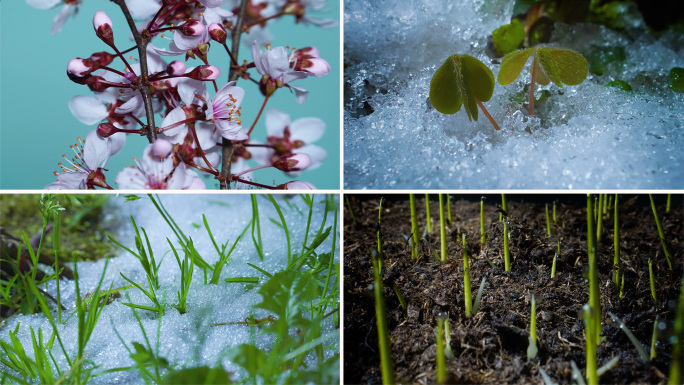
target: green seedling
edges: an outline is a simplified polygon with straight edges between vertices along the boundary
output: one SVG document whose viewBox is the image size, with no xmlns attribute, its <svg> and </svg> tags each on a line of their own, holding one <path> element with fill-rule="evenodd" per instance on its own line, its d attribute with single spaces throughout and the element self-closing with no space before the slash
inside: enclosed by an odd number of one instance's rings
<svg viewBox="0 0 684 385">
<path fill-rule="evenodd" d="M 396 294 L 401 306 L 404 310 L 405 312 L 407 309 L 407 303 L 398 286 L 395 281 L 394 283 L 393 281 L 393 289 L 395 293 Z"/>
<path fill-rule="evenodd" d="M 433 76 L 430 83 L 430 102 L 438 111 L 444 114 L 454 114 L 464 107 L 470 121 L 478 119 L 478 105 L 497 131 L 500 129 L 482 103 L 490 100 L 493 94 L 494 86 L 494 79 L 492 71 L 480 61 L 468 55 L 453 55 L 448 57 L 442 65 Z"/>
<path fill-rule="evenodd" d="M 474 302 L 472 310 L 473 314 L 477 313 L 481 304 L 481 300 L 483 293 L 484 288 L 486 281 L 486 277 L 483 276 L 481 283 L 479 287 L 478 292 L 476 296 L 475 302 Z"/>
<path fill-rule="evenodd" d="M 556 263 L 557 259 L 560 254 L 560 241 L 558 241 L 557 244 L 557 250 L 555 254 L 554 255 L 552 265 L 551 274 L 551 278 L 554 278 L 556 274 Z"/>
<path fill-rule="evenodd" d="M 529 339 L 529 343 L 527 351 L 527 356 L 528 362 L 535 358 L 538 352 L 538 349 L 536 344 L 537 340 L 536 327 L 536 304 L 534 295 L 531 295 L 530 301 L 531 305 L 530 331 Z"/>
<path fill-rule="evenodd" d="M 225 282 L 234 283 L 258 284 L 259 280 L 259 277 L 235 277 L 233 278 L 227 278 L 226 277 Z"/>
<path fill-rule="evenodd" d="M 597 244 L 601 242 L 603 231 L 603 209 L 605 202 L 605 194 L 599 194 L 598 199 L 598 209 L 596 215 L 597 215 L 596 234 L 597 232 L 596 239 Z"/>
<path fill-rule="evenodd" d="M 145 238 L 145 243 L 143 244 L 140 232 L 134 219 L 133 216 L 129 216 L 133 225 L 136 234 L 135 238 L 135 242 L 138 253 L 136 253 L 120 243 L 110 236 L 107 237 L 114 243 L 127 251 L 138 259 L 148 278 L 148 282 L 152 285 L 155 290 L 160 288 L 158 273 L 158 270 L 164 258 L 157 263 L 155 261 L 154 254 L 148 237 L 144 228 L 141 228 L 143 234 Z M 147 245 L 147 249 L 146 251 L 145 245 Z"/>
<path fill-rule="evenodd" d="M 290 233 L 288 230 L 286 222 L 281 209 L 279 205 L 275 199 L 270 193 L 267 196 L 270 201 L 271 201 L 279 216 L 280 220 L 280 225 L 275 220 L 271 219 L 273 223 L 279 225 L 283 230 L 285 234 L 287 242 L 288 258 L 288 266 L 292 265 L 292 255 L 291 248 Z"/>
<path fill-rule="evenodd" d="M 513 19 L 510 24 L 503 25 L 495 30 L 492 34 L 493 43 L 498 57 L 505 55 L 517 49 L 522 43 L 525 37 L 525 31 L 523 25 L 519 19 Z"/>
<path fill-rule="evenodd" d="M 676 92 L 684 93 L 684 68 L 675 67 L 670 70 L 668 77 L 668 84 L 669 88 Z"/>
<path fill-rule="evenodd" d="M 656 314 L 655 320 L 653 326 L 652 337 L 650 351 L 650 360 L 652 360 L 657 357 L 656 349 L 657 335 L 658 315 Z"/>
<path fill-rule="evenodd" d="M 382 237 L 381 232 L 381 220 L 382 206 L 383 198 L 381 198 L 378 208 L 378 220 L 376 225 L 377 245 L 377 250 L 379 263 L 379 267 L 382 268 L 384 260 L 383 245 Z"/>
<path fill-rule="evenodd" d="M 621 277 L 620 290 L 619 294 L 619 298 L 623 298 L 624 296 L 625 290 L 624 292 L 625 284 L 625 277 L 623 274 Z"/>
<path fill-rule="evenodd" d="M 229 243 L 222 244 L 220 248 L 214 238 L 204 214 L 202 216 L 205 227 L 216 250 L 219 256 L 219 259 L 213 267 L 213 272 L 212 277 L 209 283 L 212 284 L 218 284 L 222 270 L 228 261 L 237 244 L 253 222 L 247 225 L 241 234 L 236 239 L 229 251 L 226 254 L 226 249 Z M 259 247 L 255 244 L 255 248 L 259 251 Z M 260 256 L 264 253 L 261 250 Z M 259 234 L 259 243 L 261 238 Z"/>
<path fill-rule="evenodd" d="M 436 358 L 437 383 L 444 383 L 447 377 L 446 364 L 445 346 L 444 335 L 444 317 L 441 313 L 437 317 L 437 328 L 436 345 L 437 343 Z"/>
<path fill-rule="evenodd" d="M 348 196 L 345 196 L 345 200 L 347 207 L 348 210 L 350 214 L 350 216 L 352 220 L 352 225 L 355 226 L 356 226 L 357 222 L 356 218 L 352 209 L 350 201 Z"/>
<path fill-rule="evenodd" d="M 582 83 L 588 74 L 588 64 L 585 58 L 580 54 L 571 50 L 554 48 L 541 47 L 521 50 L 510 53 L 503 57 L 500 70 L 496 80 L 502 85 L 508 85 L 518 78 L 529 57 L 533 55 L 533 62 L 531 72 L 529 114 L 534 116 L 534 98 L 535 82 L 547 86 L 551 81 L 560 87 L 567 85 L 577 85 Z"/>
<path fill-rule="evenodd" d="M 666 213 L 669 214 L 671 209 L 671 194 L 667 194 L 666 207 Z"/>
<path fill-rule="evenodd" d="M 636 337 L 632 333 L 622 320 L 613 313 L 611 312 L 607 312 L 613 321 L 620 329 L 624 331 L 627 336 L 633 344 L 637 350 L 642 361 L 647 362 L 649 361 L 649 355 L 646 350 Z"/>
<path fill-rule="evenodd" d="M 409 194 L 410 198 L 411 225 L 412 229 L 411 240 L 412 238 L 411 247 L 411 253 L 412 259 L 417 259 L 418 255 L 419 234 L 417 217 L 416 202 L 414 194 Z"/>
<path fill-rule="evenodd" d="M 376 315 L 378 334 L 378 339 L 380 354 L 383 384 L 387 385 L 395 383 L 395 375 L 386 317 L 384 298 L 382 292 L 382 284 L 381 269 L 379 261 L 378 251 L 372 250 L 372 258 L 374 278 L 374 289 L 376 308 Z"/>
<path fill-rule="evenodd" d="M 545 208 L 546 216 L 546 226 L 547 234 L 550 238 L 551 234 L 551 224 L 549 214 L 548 204 L 547 203 Z"/>
<path fill-rule="evenodd" d="M 680 296 L 677 302 L 673 329 L 672 344 L 672 358 L 669 375 L 668 382 L 669 385 L 681 384 L 684 379 L 682 372 L 682 368 L 684 359 L 683 348 L 684 319 L 684 274 L 681 280 Z"/>
<path fill-rule="evenodd" d="M 504 253 L 505 271 L 510 271 L 511 267 L 511 262 L 509 245 L 508 234 L 507 224 L 507 220 L 504 220 L 503 225 L 504 223 L 504 233 L 503 237 L 504 237 L 503 241 L 504 245 Z"/>
<path fill-rule="evenodd" d="M 465 316 L 470 317 L 472 313 L 471 283 L 470 278 L 470 273 L 468 253 L 467 245 L 466 240 L 466 236 L 464 233 L 462 236 L 463 245 L 464 281 L 464 289 L 465 311 Z"/>
<path fill-rule="evenodd" d="M 553 219 L 554 226 L 557 226 L 557 218 L 556 205 L 556 201 L 553 201 L 552 217 Z"/>
<path fill-rule="evenodd" d="M 451 195 L 449 194 L 447 194 L 447 203 L 446 201 L 447 207 L 448 223 L 450 227 L 453 226 L 452 212 L 450 203 L 450 199 Z"/>
<path fill-rule="evenodd" d="M 586 374 L 589 385 L 598 385 L 597 360 L 597 354 L 596 350 L 598 342 L 596 339 L 596 335 L 594 326 L 598 317 L 589 304 L 585 304 L 583 307 L 583 318 L 585 327 L 586 359 Z"/>
<path fill-rule="evenodd" d="M 615 193 L 614 210 L 614 258 L 613 281 L 616 292 L 619 288 L 620 272 L 620 229 L 618 215 L 618 197 Z"/>
<path fill-rule="evenodd" d="M 500 222 L 503 221 L 506 214 L 508 210 L 507 205 L 506 198 L 505 194 L 501 194 L 501 210 L 504 212 L 499 212 L 499 220 Z"/>
<path fill-rule="evenodd" d="M 440 258 L 442 262 L 446 261 L 447 248 L 446 221 L 444 209 L 444 203 L 443 194 L 439 194 L 439 207 L 440 229 L 440 243 L 441 249 Z"/>
<path fill-rule="evenodd" d="M 252 210 L 251 234 L 254 245 L 257 252 L 262 262 L 264 258 L 263 245 L 261 234 L 260 221 L 258 208 L 257 197 L 255 194 L 251 194 Z M 206 225 L 206 219 L 204 219 L 207 230 L 210 228 Z M 215 241 L 214 243 L 215 247 L 216 245 Z M 213 236 L 212 239 L 213 242 Z"/>
<path fill-rule="evenodd" d="M 184 248 L 184 257 L 182 261 L 179 256 L 170 240 L 167 237 L 167 241 L 176 258 L 179 267 L 181 272 L 181 287 L 177 294 L 179 302 L 176 307 L 181 314 L 186 314 L 187 297 L 191 283 L 195 264 L 195 256 L 198 254 L 193 245 L 192 239 L 188 239 L 187 248 Z"/>
<path fill-rule="evenodd" d="M 649 196 L 651 203 L 652 211 L 653 211 L 659 236 L 664 253 L 668 262 L 669 270 L 673 270 L 671 261 L 671 257 L 668 249 L 666 243 L 665 235 L 663 229 L 662 224 L 658 216 L 656 207 L 651 193 Z"/>
<path fill-rule="evenodd" d="M 648 259 L 649 273 L 650 286 L 652 297 L 655 303 L 657 303 L 657 296 L 656 292 L 654 276 L 653 271 L 653 266 L 652 261 L 650 258 Z"/>
<path fill-rule="evenodd" d="M 425 198 L 426 218 L 426 230 L 427 234 L 431 234 L 433 230 L 432 220 L 431 216 L 430 207 L 429 197 L 428 194 L 425 194 Z"/>
<path fill-rule="evenodd" d="M 601 330 L 601 320 L 600 293 L 597 262 L 596 259 L 596 233 L 594 227 L 594 209 L 593 199 L 591 194 L 587 194 L 587 231 L 589 275 L 589 304 L 594 314 L 592 318 L 594 335 L 592 337 L 592 341 L 599 342 L 599 337 Z"/>
<path fill-rule="evenodd" d="M 484 207 L 484 202 L 485 196 L 481 197 L 480 206 L 480 242 L 483 246 L 486 242 L 486 238 L 487 239 L 485 222 Z"/>
</svg>

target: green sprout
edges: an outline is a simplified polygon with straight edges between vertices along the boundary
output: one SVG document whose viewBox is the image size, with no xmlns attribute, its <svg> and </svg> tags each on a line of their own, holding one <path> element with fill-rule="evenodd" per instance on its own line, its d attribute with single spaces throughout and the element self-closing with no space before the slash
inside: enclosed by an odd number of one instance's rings
<svg viewBox="0 0 684 385">
<path fill-rule="evenodd" d="M 551 234 L 551 227 L 549 213 L 548 205 L 547 203 L 545 208 L 546 216 L 546 226 L 547 234 L 550 238 Z"/>
<path fill-rule="evenodd" d="M 529 343 L 527 351 L 527 358 L 529 362 L 537 356 L 538 350 L 536 343 L 537 339 L 536 326 L 536 307 L 535 296 L 531 294 L 531 300 L 530 298 L 531 306 L 530 331 L 529 339 Z"/>
<path fill-rule="evenodd" d="M 416 202 L 414 194 L 409 194 L 410 200 L 411 223 L 412 229 L 411 240 L 411 253 L 412 259 L 417 258 L 418 254 L 418 248 L 419 236 L 416 205 Z"/>
<path fill-rule="evenodd" d="M 404 310 L 405 312 L 407 309 L 407 302 L 401 292 L 396 282 L 393 282 L 393 289 L 395 293 L 396 294 L 401 306 Z"/>
<path fill-rule="evenodd" d="M 426 230 L 427 234 L 431 234 L 433 230 L 431 214 L 430 209 L 430 205 L 429 198 L 428 194 L 425 194 L 425 198 L 426 218 Z"/>
<path fill-rule="evenodd" d="M 478 292 L 476 296 L 475 301 L 472 308 L 472 313 L 475 314 L 477 313 L 481 304 L 481 300 L 483 293 L 484 287 L 486 282 L 486 278 L 484 275 L 483 278 L 479 287 Z"/>
<path fill-rule="evenodd" d="M 557 220 L 556 205 L 556 201 L 554 200 L 553 202 L 552 217 L 554 225 L 555 226 L 557 226 Z"/>
<path fill-rule="evenodd" d="M 380 272 L 381 268 L 378 254 L 376 250 L 371 250 L 372 258 L 374 278 L 374 289 L 376 308 L 376 315 L 381 363 L 381 368 L 383 384 L 395 384 L 395 375 L 388 329 L 385 310 L 384 298 L 382 292 L 382 278 Z"/>
<path fill-rule="evenodd" d="M 348 196 L 345 196 L 345 200 L 347 207 L 348 210 L 352 219 L 352 222 L 353 226 L 356 226 L 357 222 L 356 218 L 352 209 L 350 201 Z"/>
<path fill-rule="evenodd" d="M 441 384 L 445 382 L 447 377 L 446 364 L 445 348 L 444 333 L 444 316 L 440 313 L 437 318 L 437 345 L 436 360 L 437 378 L 437 382 Z"/>
<path fill-rule="evenodd" d="M 436 110 L 444 114 L 453 114 L 459 111 L 463 105 L 470 121 L 478 119 L 478 105 L 497 131 L 500 129 L 482 103 L 491 100 L 495 84 L 492 71 L 479 60 L 468 55 L 452 55 L 447 58 L 443 64 L 434 74 L 430 83 L 430 101 Z"/>
<path fill-rule="evenodd" d="M 440 229 L 440 238 L 441 252 L 440 254 L 442 263 L 446 261 L 447 249 L 446 221 L 444 209 L 444 194 L 439 194 L 439 207 Z"/>
<path fill-rule="evenodd" d="M 666 207 L 666 213 L 669 214 L 671 209 L 671 194 L 667 194 Z"/>
<path fill-rule="evenodd" d="M 597 262 L 596 259 L 596 233 L 594 227 L 593 199 L 591 194 L 587 194 L 587 231 L 589 275 L 589 304 L 595 315 L 590 318 L 594 323 L 591 329 L 594 333 L 591 340 L 598 344 L 601 330 L 601 320 L 600 293 Z"/>
<path fill-rule="evenodd" d="M 657 298 L 655 286 L 655 282 L 654 278 L 652 261 L 649 257 L 648 261 L 649 271 L 649 276 L 651 292 L 654 302 L 657 303 Z"/>
<path fill-rule="evenodd" d="M 554 255 L 552 265 L 551 274 L 551 278 L 554 278 L 556 274 L 556 265 L 557 259 L 560 254 L 560 241 L 558 241 L 557 246 L 557 251 Z"/>
<path fill-rule="evenodd" d="M 601 242 L 603 231 L 603 210 L 605 203 L 605 194 L 599 194 L 598 199 L 598 209 L 596 214 L 597 218 L 596 231 L 597 232 L 596 241 L 597 244 Z"/>
<path fill-rule="evenodd" d="M 613 312 L 607 312 L 612 319 L 615 324 L 622 330 L 623 330 L 629 339 L 633 344 L 637 350 L 643 362 L 649 362 L 649 355 L 643 346 L 621 319 L 617 317 Z"/>
<path fill-rule="evenodd" d="M 509 245 L 508 236 L 507 222 L 505 219 L 503 223 L 504 225 L 504 233 L 503 235 L 504 251 L 505 271 L 510 271 L 511 266 L 511 262 Z"/>
<path fill-rule="evenodd" d="M 176 307 L 180 314 L 185 314 L 187 311 L 187 296 L 189 292 L 191 282 L 195 264 L 195 259 L 198 254 L 194 247 L 193 243 L 191 238 L 184 246 L 183 244 L 184 257 L 182 261 L 179 256 L 168 237 L 167 240 L 175 256 L 181 272 L 181 285 L 180 289 L 177 293 L 179 302 Z"/>
<path fill-rule="evenodd" d="M 383 243 L 381 235 L 381 220 L 382 206 L 383 198 L 381 198 L 378 208 L 378 218 L 376 230 L 377 236 L 377 250 L 380 269 L 383 265 L 384 254 L 383 251 Z"/>
<path fill-rule="evenodd" d="M 480 206 L 480 243 L 484 245 L 486 242 L 487 235 L 486 234 L 485 218 L 484 211 L 484 202 L 485 196 L 481 197 Z"/>
<path fill-rule="evenodd" d="M 580 54 L 571 50 L 554 48 L 541 47 L 521 50 L 510 53 L 503 57 L 497 80 L 501 85 L 508 85 L 518 78 L 529 57 L 533 55 L 533 62 L 531 72 L 529 114 L 534 116 L 534 98 L 535 82 L 547 86 L 551 81 L 562 88 L 563 84 L 568 85 L 578 85 L 584 81 L 588 72 L 588 64 L 585 58 Z"/>
<path fill-rule="evenodd" d="M 597 354 L 596 349 L 598 341 L 596 339 L 596 334 L 594 331 L 594 326 L 598 317 L 589 304 L 585 304 L 583 307 L 583 317 L 585 328 L 586 358 L 586 374 L 589 385 L 598 385 L 597 360 Z"/>
<path fill-rule="evenodd" d="M 502 192 L 501 197 L 501 210 L 506 213 L 507 213 L 508 210 L 507 205 L 505 193 L 504 195 Z M 500 222 L 503 221 L 505 214 L 501 212 L 499 212 L 499 220 Z"/>
<path fill-rule="evenodd" d="M 464 288 L 465 310 L 465 314 L 467 317 L 471 316 L 472 312 L 471 284 L 470 277 L 470 273 L 468 253 L 467 245 L 466 240 L 466 235 L 464 234 L 462 235 L 463 245 L 463 252 L 464 274 Z"/>
<path fill-rule="evenodd" d="M 447 194 L 447 203 L 446 201 L 447 207 L 447 214 L 448 222 L 449 226 L 453 226 L 452 210 L 451 209 L 450 199 L 451 195 L 449 194 Z"/>
<path fill-rule="evenodd" d="M 648 194 L 651 202 L 651 205 L 654 215 L 658 232 L 663 250 L 667 260 L 669 268 L 669 270 L 673 270 L 669 251 L 667 247 L 666 242 L 665 235 L 663 229 L 662 224 L 658 216 L 656 207 L 653 199 L 652 194 Z"/>
<path fill-rule="evenodd" d="M 618 196 L 619 195 L 615 194 L 614 209 L 614 263 L 613 278 L 613 282 L 615 286 L 615 290 L 617 291 L 619 287 L 620 269 L 620 231 L 618 215 Z"/>
</svg>

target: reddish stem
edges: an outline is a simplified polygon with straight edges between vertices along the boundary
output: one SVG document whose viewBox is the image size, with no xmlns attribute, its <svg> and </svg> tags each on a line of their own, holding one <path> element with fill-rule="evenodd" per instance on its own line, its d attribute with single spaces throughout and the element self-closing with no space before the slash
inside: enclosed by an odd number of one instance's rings
<svg viewBox="0 0 684 385">
<path fill-rule="evenodd" d="M 532 64 L 531 81 L 530 92 L 529 111 L 529 115 L 532 116 L 534 115 L 534 93 L 535 87 L 536 69 L 538 60 L 537 55 L 535 51 L 534 55 L 534 59 Z"/>
<path fill-rule="evenodd" d="M 257 116 L 254 121 L 247 134 L 249 136 L 251 136 L 251 133 L 260 117 L 268 100 L 269 100 L 269 96 L 266 96 L 259 111 Z"/>
<path fill-rule="evenodd" d="M 476 101 L 478 105 L 484 114 L 489 120 L 493 125 L 496 130 L 500 130 L 500 128 L 488 112 L 482 103 L 479 99 L 475 98 Z"/>
</svg>

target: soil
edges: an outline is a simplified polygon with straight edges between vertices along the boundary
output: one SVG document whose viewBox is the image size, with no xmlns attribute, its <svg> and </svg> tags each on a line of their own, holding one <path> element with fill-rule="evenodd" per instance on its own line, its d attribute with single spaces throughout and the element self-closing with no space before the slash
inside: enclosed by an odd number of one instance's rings
<svg viewBox="0 0 684 385">
<path fill-rule="evenodd" d="M 511 272 L 504 272 L 503 225 L 499 220 L 500 195 L 489 195 L 485 201 L 486 245 L 480 245 L 480 195 L 452 196 L 452 226 L 448 226 L 448 259 L 440 263 L 423 243 L 417 259 L 411 259 L 410 246 L 405 237 L 411 234 L 410 209 L 408 195 L 386 195 L 382 205 L 381 229 L 384 257 L 383 279 L 387 318 L 397 381 L 405 383 L 436 383 L 436 315 L 448 313 L 453 359 L 447 359 L 448 383 L 542 383 L 540 367 L 557 383 L 572 383 L 572 360 L 584 375 L 586 362 L 582 306 L 588 302 L 586 195 L 507 195 Z M 621 265 L 625 276 L 624 297 L 620 298 L 611 280 L 613 268 L 613 212 L 605 219 L 597 256 L 600 281 L 603 339 L 597 350 L 599 368 L 617 355 L 620 363 L 600 377 L 600 383 L 666 383 L 671 359 L 671 346 L 667 341 L 671 335 L 676 301 L 680 294 L 684 255 L 684 215 L 681 195 L 672 196 L 673 205 L 669 213 L 665 213 L 665 195 L 655 197 L 675 270 L 670 271 L 659 239 L 648 195 L 620 195 L 619 206 Z M 381 383 L 371 256 L 371 250 L 377 248 L 376 228 L 380 195 L 347 195 L 344 234 L 344 383 Z M 479 311 L 471 317 L 464 316 L 463 249 L 460 232 L 467 235 L 473 299 L 484 275 L 486 282 Z M 656 314 L 664 329 L 658 333 L 657 357 L 647 362 L 642 361 L 626 334 L 612 322 L 608 312 L 617 314 L 649 352 Z M 536 298 L 538 354 L 532 361 L 527 360 L 531 294 Z M 434 196 L 430 203 L 434 231 L 426 237 L 436 253 L 440 251 L 438 202 Z M 558 224 L 552 226 L 552 236 L 546 234 L 545 203 L 551 208 L 555 199 Z M 416 197 L 420 232 L 424 231 L 426 223 L 424 194 Z M 647 259 L 652 258 L 657 289 L 657 303 L 651 296 Z M 555 278 L 549 278 L 558 240 L 562 243 Z M 406 299 L 407 310 L 403 309 L 393 289 L 394 283 Z"/>
</svg>

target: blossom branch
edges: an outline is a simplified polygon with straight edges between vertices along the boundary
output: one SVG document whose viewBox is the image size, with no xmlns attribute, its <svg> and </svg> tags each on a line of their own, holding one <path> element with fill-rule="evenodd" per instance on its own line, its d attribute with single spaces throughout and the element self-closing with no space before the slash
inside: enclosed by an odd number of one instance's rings
<svg viewBox="0 0 684 385">
<path fill-rule="evenodd" d="M 146 112 L 147 122 L 147 137 L 149 142 L 152 143 L 156 140 L 156 128 L 154 118 L 154 114 L 148 78 L 149 73 L 147 59 L 147 45 L 150 40 L 149 34 L 141 35 L 138 31 L 136 25 L 124 0 L 111 0 L 120 7 L 128 23 L 137 45 L 138 49 L 141 73 L 141 81 L 138 86 L 138 89 L 141 93 Z"/>
<path fill-rule="evenodd" d="M 232 49 L 231 51 L 235 58 L 237 58 L 238 54 L 243 23 L 246 11 L 248 0 L 241 0 L 239 12 L 235 27 L 232 34 Z M 228 177 L 231 173 L 231 166 L 233 155 L 235 149 L 231 140 L 223 138 L 222 141 L 222 161 L 221 174 Z M 231 66 L 229 74 L 229 81 L 237 80 L 239 72 Z M 221 181 L 220 186 L 221 189 L 230 189 L 230 183 L 227 178 Z"/>
</svg>

